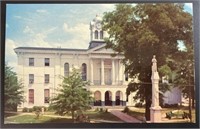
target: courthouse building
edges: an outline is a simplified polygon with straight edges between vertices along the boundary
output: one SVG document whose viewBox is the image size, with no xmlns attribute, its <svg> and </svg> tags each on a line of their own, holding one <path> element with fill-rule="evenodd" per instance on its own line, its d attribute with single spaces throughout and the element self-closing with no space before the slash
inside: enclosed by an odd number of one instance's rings
<svg viewBox="0 0 200 129">
<path fill-rule="evenodd" d="M 75 67 L 81 69 L 82 79 L 85 80 L 90 81 L 92 85 L 85 87 L 92 92 L 92 96 L 96 99 L 93 104 L 95 106 L 134 106 L 133 93 L 127 97 L 126 94 L 126 90 L 129 79 L 127 74 L 125 74 L 125 66 L 121 62 L 123 58 L 123 55 L 111 56 L 114 52 L 112 49 L 106 49 L 105 46 L 106 45 L 103 39 L 106 34 L 102 29 L 101 22 L 101 18 L 97 16 L 90 23 L 90 34 L 91 40 L 88 44 L 88 49 L 79 49 L 57 48 L 49 48 L 27 47 L 19 47 L 14 49 L 18 57 L 18 65 L 17 72 L 18 78 L 22 81 L 24 88 L 25 93 L 24 94 L 26 101 L 19 107 L 47 106 L 49 105 L 49 100 L 56 91 L 55 90 L 62 81 L 59 77 L 61 75 L 66 77 L 69 73 L 71 68 Z"/>
<path fill-rule="evenodd" d="M 15 51 L 18 57 L 18 66 L 17 71 L 18 78 L 22 80 L 24 87 L 24 94 L 26 101 L 20 107 L 44 106 L 48 106 L 49 102 L 49 98 L 55 93 L 55 90 L 62 81 L 59 77 L 61 75 L 66 77 L 69 73 L 71 67 L 80 68 L 83 80 L 91 81 L 91 85 L 86 88 L 93 93 L 92 94 L 95 99 L 94 106 L 110 106 L 121 105 L 125 106 L 129 104 L 130 105 L 134 102 L 130 100 L 132 99 L 127 99 L 126 92 L 128 81 L 128 76 L 124 73 L 125 69 L 124 65 L 121 62 L 123 58 L 123 55 L 118 55 L 114 57 L 110 56 L 115 52 L 111 49 L 106 49 L 105 46 L 106 45 L 103 39 L 106 34 L 102 31 L 101 22 L 101 18 L 97 16 L 91 21 L 90 26 L 90 34 L 91 40 L 88 44 L 88 49 L 79 49 L 57 48 L 49 48 L 27 47 L 19 47 L 15 49 Z"/>
</svg>

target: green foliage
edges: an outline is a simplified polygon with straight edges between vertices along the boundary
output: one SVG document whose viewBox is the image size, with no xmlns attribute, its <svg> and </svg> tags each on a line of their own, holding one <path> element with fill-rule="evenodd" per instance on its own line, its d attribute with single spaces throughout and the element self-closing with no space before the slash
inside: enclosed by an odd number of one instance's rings
<svg viewBox="0 0 200 129">
<path fill-rule="evenodd" d="M 40 113 L 41 115 L 41 112 L 38 108 L 35 112 L 36 116 L 36 119 L 39 119 Z"/>
<path fill-rule="evenodd" d="M 22 85 L 18 80 L 15 72 L 13 72 L 11 67 L 6 64 L 5 65 L 5 69 L 4 86 L 4 97 L 5 105 L 4 103 L 5 110 L 16 110 L 17 106 L 18 105 L 22 103 L 24 101 L 23 94 L 24 93 L 22 89 L 23 89 L 23 86 Z"/>
<path fill-rule="evenodd" d="M 122 112 L 127 113 L 131 112 L 130 111 L 130 109 L 126 106 Z"/>
<path fill-rule="evenodd" d="M 25 106 L 22 110 L 22 112 L 28 112 L 28 108 L 26 107 Z"/>
<path fill-rule="evenodd" d="M 106 107 L 105 112 L 106 113 L 108 113 L 108 109 Z"/>
<path fill-rule="evenodd" d="M 99 112 L 103 112 L 103 108 L 100 108 Z"/>
<path fill-rule="evenodd" d="M 99 110 L 99 108 L 95 108 L 95 112 L 98 112 Z"/>
<path fill-rule="evenodd" d="M 33 108 L 28 108 L 28 112 L 33 112 L 34 111 Z"/>
<path fill-rule="evenodd" d="M 42 107 L 40 106 L 34 106 L 33 109 L 33 111 L 37 111 L 37 110 L 41 111 L 42 109 Z"/>
<path fill-rule="evenodd" d="M 83 81 L 81 77 L 81 75 L 79 71 L 75 69 L 73 69 L 71 73 L 67 77 L 63 77 L 63 81 L 59 88 L 58 89 L 57 93 L 54 98 L 51 99 L 50 108 L 54 110 L 55 110 L 56 114 L 63 115 L 69 114 L 69 112 L 72 116 L 73 122 L 74 120 L 75 112 L 78 111 L 84 111 L 91 108 L 90 105 L 93 99 L 92 100 L 91 94 L 90 92 L 86 90 L 86 86 L 90 85 L 89 84 L 87 81 Z"/>
<path fill-rule="evenodd" d="M 115 53 L 123 54 L 125 58 L 124 58 L 123 62 L 126 67 L 126 72 L 128 72 L 130 77 L 134 79 L 138 78 L 141 84 L 136 84 L 132 82 L 128 85 L 127 94 L 128 96 L 131 91 L 137 91 L 135 99 L 139 99 L 146 102 L 146 117 L 148 121 L 150 118 L 150 112 L 149 108 L 151 104 L 151 62 L 153 55 L 156 55 L 158 69 L 162 76 L 170 74 L 171 70 L 176 70 L 177 67 L 176 64 L 185 62 L 178 56 L 182 53 L 187 52 L 192 58 L 188 58 L 193 60 L 193 54 L 192 25 L 192 15 L 184 11 L 182 4 L 168 3 L 147 3 L 143 4 L 138 4 L 134 6 L 127 4 L 118 4 L 114 11 L 108 12 L 105 13 L 103 19 L 103 29 L 108 31 L 109 36 L 106 40 L 107 48 L 111 48 L 117 52 Z M 181 51 L 178 47 L 178 40 L 184 41 L 186 49 L 185 51 Z M 170 88 L 164 87 L 163 91 Z"/>
</svg>

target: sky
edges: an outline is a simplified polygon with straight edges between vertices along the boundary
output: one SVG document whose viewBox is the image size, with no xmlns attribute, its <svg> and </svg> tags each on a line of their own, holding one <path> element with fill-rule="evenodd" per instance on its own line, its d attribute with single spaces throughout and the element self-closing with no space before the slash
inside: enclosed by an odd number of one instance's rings
<svg viewBox="0 0 200 129">
<path fill-rule="evenodd" d="M 90 40 L 90 36 L 89 23 L 97 16 L 95 15 L 103 16 L 103 13 L 114 10 L 114 4 L 8 4 L 6 10 L 6 47 L 5 51 L 6 56 L 5 60 L 8 64 L 10 66 L 14 68 L 13 70 L 16 71 L 17 63 L 17 56 L 15 52 L 14 53 L 14 48 L 21 47 L 46 47 L 55 48 L 59 47 L 64 48 L 79 48 L 84 49 L 88 48 Z M 185 3 L 184 10 L 192 14 L 192 3 Z"/>
</svg>

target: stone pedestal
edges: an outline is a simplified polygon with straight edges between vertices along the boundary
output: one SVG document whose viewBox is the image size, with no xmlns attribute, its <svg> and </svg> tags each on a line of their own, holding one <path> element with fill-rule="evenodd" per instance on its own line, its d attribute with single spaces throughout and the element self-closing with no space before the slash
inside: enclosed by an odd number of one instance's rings
<svg viewBox="0 0 200 129">
<path fill-rule="evenodd" d="M 151 123 L 157 123 L 161 122 L 161 109 L 163 109 L 159 106 L 157 107 L 151 107 L 150 110 L 150 117 Z"/>
</svg>

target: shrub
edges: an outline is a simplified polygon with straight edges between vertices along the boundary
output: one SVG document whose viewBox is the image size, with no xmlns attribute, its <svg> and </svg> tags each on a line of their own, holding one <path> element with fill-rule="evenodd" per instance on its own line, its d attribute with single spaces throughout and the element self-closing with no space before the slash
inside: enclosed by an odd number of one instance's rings
<svg viewBox="0 0 200 129">
<path fill-rule="evenodd" d="M 39 109 L 35 111 L 36 117 L 36 119 L 39 119 L 40 113 L 41 113 Z"/>
<path fill-rule="evenodd" d="M 108 111 L 107 107 L 105 110 L 105 113 L 109 112 Z"/>
<path fill-rule="evenodd" d="M 103 112 L 103 108 L 100 108 L 99 112 Z"/>
<path fill-rule="evenodd" d="M 135 104 L 135 107 L 143 107 L 144 105 L 140 102 L 139 102 Z"/>
<path fill-rule="evenodd" d="M 167 108 L 177 108 L 178 106 L 178 104 L 165 104 L 164 107 Z"/>
<path fill-rule="evenodd" d="M 26 107 L 25 106 L 22 110 L 22 112 L 28 112 L 28 108 Z"/>
<path fill-rule="evenodd" d="M 33 108 L 28 108 L 28 112 L 33 112 Z"/>
<path fill-rule="evenodd" d="M 126 106 L 123 111 L 125 113 L 131 112 L 130 111 L 130 109 Z"/>
<path fill-rule="evenodd" d="M 37 110 L 41 111 L 42 107 L 40 106 L 34 106 L 33 109 L 33 111 L 37 111 Z"/>
<path fill-rule="evenodd" d="M 95 108 L 95 111 L 98 112 L 99 110 L 99 108 Z"/>
</svg>

